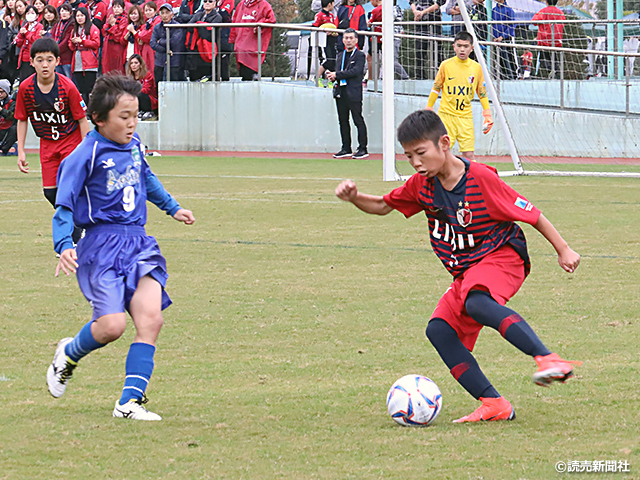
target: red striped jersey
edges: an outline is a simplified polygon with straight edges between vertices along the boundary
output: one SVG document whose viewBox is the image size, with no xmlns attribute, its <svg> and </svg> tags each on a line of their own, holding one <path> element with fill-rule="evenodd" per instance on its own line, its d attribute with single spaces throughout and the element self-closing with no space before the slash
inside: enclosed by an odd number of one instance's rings
<svg viewBox="0 0 640 480">
<path fill-rule="evenodd" d="M 338 20 L 332 12 L 328 12 L 323 9 L 317 13 L 314 19 L 312 26 L 315 27 L 320 27 L 325 24 L 329 23 L 334 24 L 337 28 Z"/>
<path fill-rule="evenodd" d="M 519 221 L 535 225 L 541 212 L 523 196 L 504 183 L 492 167 L 462 159 L 467 169 L 458 184 L 450 191 L 445 190 L 437 177 L 426 178 L 416 173 L 403 185 L 383 197 L 386 204 L 404 214 L 408 218 L 424 210 L 428 219 L 430 238 L 433 250 L 449 272 L 455 277 L 462 275 L 468 268 L 478 263 L 487 255 L 505 245 L 510 245 L 523 258 L 526 276 L 531 271 L 525 236 L 521 228 L 514 222 Z"/>
<path fill-rule="evenodd" d="M 75 131 L 79 127 L 77 121 L 85 117 L 86 106 L 77 88 L 70 79 L 57 73 L 54 85 L 50 92 L 45 95 L 38 87 L 35 74 L 24 80 L 20 85 L 17 97 L 15 115 L 16 119 L 25 121 L 29 119 L 37 136 L 49 140 L 62 140 Z"/>
</svg>

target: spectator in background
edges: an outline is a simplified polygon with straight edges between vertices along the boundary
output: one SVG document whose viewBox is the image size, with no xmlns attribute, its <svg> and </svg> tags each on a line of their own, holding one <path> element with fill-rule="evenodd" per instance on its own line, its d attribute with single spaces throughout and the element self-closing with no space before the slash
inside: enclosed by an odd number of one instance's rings
<svg viewBox="0 0 640 480">
<path fill-rule="evenodd" d="M 182 29 L 176 28 L 170 29 L 170 45 L 166 45 L 166 29 L 165 25 L 178 23 L 173 17 L 173 6 L 169 3 L 165 3 L 159 8 L 161 20 L 154 28 L 150 43 L 151 47 L 155 52 L 154 73 L 154 77 L 157 85 L 162 81 L 166 81 L 167 73 L 168 68 L 171 81 L 178 81 L 183 80 L 183 73 L 180 63 L 180 55 L 184 49 L 184 38 Z M 167 52 L 169 52 L 170 60 L 170 64 L 166 65 L 166 60 Z"/>
<path fill-rule="evenodd" d="M 215 47 L 212 41 L 212 33 L 213 27 L 196 27 L 192 35 L 190 49 L 199 52 L 197 56 L 192 57 L 189 66 L 189 77 L 191 81 L 207 81 L 211 79 L 212 73 L 212 62 L 216 56 L 211 52 L 215 52 Z M 198 10 L 192 18 L 192 23 L 222 23 L 222 18 L 215 6 L 217 0 L 203 0 L 202 9 Z M 212 55 L 210 62 L 207 54 L 210 51 Z"/>
<path fill-rule="evenodd" d="M 319 59 L 324 55 L 324 61 L 319 68 L 318 75 L 319 86 L 324 87 L 323 78 L 325 70 L 331 71 L 335 71 L 336 47 L 336 42 L 337 32 L 334 32 L 329 29 L 325 32 L 326 38 L 326 45 L 323 50 L 322 47 L 318 47 Z M 326 25 L 337 27 L 338 23 L 337 17 L 333 13 L 334 0 L 322 0 L 322 10 L 317 13 L 312 24 L 313 27 L 322 27 Z"/>
<path fill-rule="evenodd" d="M 43 19 L 44 15 L 44 9 L 47 4 L 44 0 L 34 0 L 32 3 L 36 10 L 38 15 L 38 20 L 40 23 Z"/>
<path fill-rule="evenodd" d="M 6 40 L 9 46 L 7 51 L 1 59 L 0 70 L 0 78 L 8 79 L 12 84 L 18 75 L 18 68 L 17 66 L 19 51 L 14 42 L 16 36 L 19 30 L 22 19 L 20 15 L 16 13 L 16 0 L 7 0 L 6 5 L 6 14 L 4 18 L 4 23 L 6 26 Z M 19 0 L 22 7 L 23 14 L 26 6 L 23 0 Z"/>
<path fill-rule="evenodd" d="M 92 22 L 88 11 L 86 7 L 78 7 L 74 15 L 74 25 L 69 43 L 69 47 L 72 52 L 72 78 L 86 104 L 88 104 L 90 92 L 92 91 L 96 79 L 99 63 L 100 33 L 98 29 Z"/>
<path fill-rule="evenodd" d="M 261 28 L 261 46 L 258 45 L 258 41 L 257 28 L 232 28 L 229 41 L 234 44 L 234 48 L 238 65 L 238 69 L 243 81 L 251 81 L 258 70 L 258 65 L 264 62 L 272 36 L 272 28 Z M 271 6 L 266 0 L 242 0 L 237 6 L 233 18 L 233 23 L 252 23 L 256 22 L 267 23 L 276 23 L 275 15 Z M 262 53 L 259 58 L 258 54 L 258 48 Z"/>
<path fill-rule="evenodd" d="M 515 48 L 509 47 L 498 47 L 500 79 L 504 79 L 511 80 L 516 78 L 517 61 L 515 57 L 516 53 Z M 505 23 L 503 24 L 493 24 L 492 29 L 492 35 L 495 42 L 508 43 L 513 43 L 515 32 L 515 24 Z M 496 4 L 493 10 L 493 20 L 497 22 L 509 22 L 515 20 L 515 15 L 513 9 L 507 5 L 505 0 L 496 0 Z"/>
<path fill-rule="evenodd" d="M 408 80 L 409 76 L 402 64 L 400 62 L 400 50 L 402 42 L 402 39 L 394 36 L 394 71 L 397 77 L 403 80 Z M 405 34 L 402 26 L 397 23 L 404 21 L 404 13 L 401 7 L 397 4 L 397 0 L 394 0 L 393 14 L 394 26 L 394 34 Z"/>
<path fill-rule="evenodd" d="M 448 1 L 445 7 L 445 10 L 447 14 L 451 15 L 453 21 L 463 22 L 463 18 L 460 12 L 460 7 L 458 4 L 458 0 L 448 0 Z M 456 24 L 451 26 L 451 36 L 455 37 L 460 31 L 466 31 L 465 25 L 460 24 Z M 473 10 L 474 0 L 464 0 L 464 4 L 466 8 L 470 15 Z"/>
<path fill-rule="evenodd" d="M 223 28 L 219 28 L 218 33 L 219 42 L 218 43 L 218 55 L 220 55 L 220 72 L 216 72 L 219 80 L 225 81 L 229 81 L 229 58 L 231 53 L 233 53 L 233 45 L 229 42 L 230 32 L 230 28 L 225 27 Z M 231 23 L 234 6 L 234 0 L 218 0 L 217 7 L 218 13 L 220 13 L 222 19 L 222 23 Z"/>
<path fill-rule="evenodd" d="M 322 2 L 322 0 L 312 0 L 311 4 L 311 8 L 312 12 L 317 14 L 321 10 L 323 9 Z M 331 12 L 335 16 L 337 17 L 337 14 L 340 6 L 342 5 L 343 1 L 341 0 L 335 0 L 334 2 L 334 6 Z"/>
<path fill-rule="evenodd" d="M 483 22 L 488 20 L 487 10 L 483 0 L 473 0 L 474 6 L 473 11 L 474 12 L 470 13 L 472 22 L 473 21 Z M 476 36 L 479 41 L 487 41 L 488 35 L 488 31 L 487 24 L 479 23 L 474 25 Z M 470 56 L 474 60 L 478 60 L 474 58 Z M 482 46 L 483 49 L 487 47 Z"/>
<path fill-rule="evenodd" d="M 147 67 L 141 55 L 137 54 L 133 54 L 128 60 L 126 68 L 126 75 L 134 79 L 142 84 L 142 91 L 138 94 L 139 106 L 139 116 L 141 120 L 150 120 L 157 117 L 158 107 L 158 99 L 157 88 L 153 73 L 147 70 Z"/>
<path fill-rule="evenodd" d="M 127 16 L 128 20 L 128 24 L 124 32 L 123 37 L 126 42 L 126 49 L 125 58 L 127 62 L 133 54 L 141 54 L 142 44 L 137 38 L 137 34 L 143 23 L 143 13 L 141 7 L 134 4 L 129 8 Z"/>
<path fill-rule="evenodd" d="M 415 78 L 418 80 L 430 79 L 429 68 L 433 70 L 433 78 L 442 58 L 442 47 L 441 42 L 430 40 L 415 39 Z M 442 18 L 441 7 L 446 4 L 446 0 L 411 0 L 411 7 L 414 17 L 414 21 L 433 22 L 441 22 Z M 429 24 L 422 26 L 416 26 L 414 31 L 416 35 L 434 37 L 438 37 L 442 35 L 442 26 L 438 24 Z"/>
<path fill-rule="evenodd" d="M 7 10 L 6 8 L 6 4 L 4 0 L 0 0 L 0 19 L 4 18 L 5 15 Z"/>
<path fill-rule="evenodd" d="M 346 0 L 346 2 L 342 4 L 338 10 L 338 28 L 344 30 L 348 28 L 351 28 L 356 31 L 366 31 L 367 29 L 366 15 L 363 7 L 355 0 Z M 344 47 L 342 35 L 339 35 L 336 44 L 337 53 L 343 51 L 345 47 Z M 358 38 L 358 44 L 357 46 L 359 50 L 363 50 L 365 39 L 363 35 Z"/>
<path fill-rule="evenodd" d="M 67 2 L 59 7 L 59 20 L 52 31 L 52 38 L 58 43 L 60 51 L 60 62 L 56 69 L 58 73 L 63 74 L 69 78 L 72 78 L 72 70 L 71 66 L 72 62 L 72 52 L 69 46 L 69 40 L 70 40 L 74 25 L 72 18 L 72 9 Z"/>
<path fill-rule="evenodd" d="M 42 37 L 44 27 L 38 20 L 38 14 L 35 6 L 28 6 L 25 11 L 25 23 L 21 27 L 14 41 L 17 47 L 21 48 L 18 63 L 18 76 L 21 83 L 24 80 L 35 73 L 35 69 L 31 65 L 30 47 L 37 40 Z"/>
<path fill-rule="evenodd" d="M 65 3 L 66 3 L 66 0 L 48 0 L 47 4 L 53 6 L 59 13 L 59 7 Z"/>
<path fill-rule="evenodd" d="M 8 22 L 3 18 L 5 17 L 0 17 L 0 71 L 9 55 L 12 39 L 12 38 Z M 0 77 L 1 79 L 6 77 Z"/>
<path fill-rule="evenodd" d="M 124 9 L 125 5 L 123 0 L 113 0 L 112 6 L 113 10 L 113 14 L 109 15 L 102 29 L 104 39 L 103 43 L 102 60 L 102 74 L 107 74 L 112 72 L 124 74 L 124 70 L 127 41 L 123 38 L 128 22 L 127 17 L 124 13 Z"/>
<path fill-rule="evenodd" d="M 58 12 L 55 7 L 49 5 L 45 5 L 44 11 L 43 18 L 41 22 L 44 28 L 44 36 L 53 38 L 52 31 L 58 22 L 59 20 Z"/>
<path fill-rule="evenodd" d="M 551 24 L 547 23 L 545 24 L 538 24 L 537 43 L 540 46 L 549 46 L 562 47 L 563 33 L 564 23 Z M 554 70 L 556 75 L 558 75 L 559 69 L 559 61 L 560 55 L 556 53 L 554 64 L 552 66 L 552 55 L 550 51 L 538 51 L 538 57 L 537 72 L 539 77 L 544 78 L 549 78 Z M 556 7 L 557 0 L 547 0 L 548 6 L 542 9 L 534 15 L 532 21 L 562 21 L 566 19 L 562 11 Z"/>
<path fill-rule="evenodd" d="M 195 69 L 195 64 L 199 55 L 198 52 L 191 49 L 190 45 L 192 41 L 193 33 L 193 29 L 183 30 L 185 40 L 185 44 L 183 49 L 184 53 L 180 57 L 180 65 L 183 70 L 191 70 Z M 179 6 L 178 13 L 174 15 L 174 19 L 179 23 L 192 23 L 192 19 L 195 14 L 201 7 L 203 0 L 182 0 Z"/>
<path fill-rule="evenodd" d="M 102 0 L 90 0 L 87 4 L 87 8 L 92 19 L 92 23 L 97 27 L 101 34 L 102 39 L 102 30 L 104 26 L 104 23 L 107 17 L 108 5 Z"/>
<path fill-rule="evenodd" d="M 352 29 L 347 29 L 343 35 L 345 50 L 337 54 L 336 72 L 327 72 L 327 78 L 334 83 L 334 94 L 338 115 L 342 144 L 342 148 L 338 153 L 334 154 L 334 158 L 342 158 L 351 157 L 357 159 L 362 159 L 369 156 L 367 149 L 367 128 L 362 114 L 363 86 L 362 82 L 365 69 L 365 56 L 363 52 L 356 48 L 357 42 L 357 32 Z M 358 149 L 356 153 L 352 154 L 351 131 L 349 120 L 350 113 L 358 132 Z"/>
<path fill-rule="evenodd" d="M 4 12 L 2 15 L 2 17 L 7 24 L 11 23 L 12 20 L 15 13 L 15 0 L 6 0 L 5 5 Z"/>
<path fill-rule="evenodd" d="M 8 79 L 1 79 L 0 84 L 0 154 L 6 156 L 17 141 L 17 122 L 14 116 L 15 112 L 15 100 L 11 94 L 11 85 Z"/>
<path fill-rule="evenodd" d="M 149 1 L 144 4 L 143 10 L 144 12 L 144 22 L 136 33 L 135 35 L 140 45 L 140 53 L 148 69 L 152 69 L 155 64 L 155 51 L 151 48 L 150 43 L 154 27 L 161 22 L 156 3 L 153 1 Z"/>
</svg>

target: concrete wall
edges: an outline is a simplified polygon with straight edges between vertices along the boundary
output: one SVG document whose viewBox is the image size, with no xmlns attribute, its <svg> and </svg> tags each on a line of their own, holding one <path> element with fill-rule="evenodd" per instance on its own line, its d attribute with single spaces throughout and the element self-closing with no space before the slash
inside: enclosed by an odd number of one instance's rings
<svg viewBox="0 0 640 480">
<path fill-rule="evenodd" d="M 317 87 L 261 82 L 190 83 L 184 82 L 160 83 L 159 94 L 160 122 L 139 122 L 138 132 L 149 149 L 192 151 L 336 152 L 341 146 L 335 105 L 331 90 Z M 511 130 L 521 155 L 640 158 L 640 119 L 617 115 L 575 112 L 563 110 L 512 105 L 504 106 Z M 368 129 L 370 153 L 382 152 L 382 94 L 369 93 L 365 95 L 363 110 Z M 481 135 L 481 105 L 475 101 L 473 105 L 476 139 L 476 152 L 485 155 L 504 155 L 508 152 L 503 133 L 497 123 L 488 135 Z M 395 99 L 395 121 L 397 126 L 406 115 L 427 105 L 425 96 L 397 95 Z M 616 97 L 609 105 L 618 101 L 617 92 L 593 92 L 588 95 L 574 95 L 574 99 L 583 106 L 586 101 Z M 518 89 L 531 85 L 527 95 L 543 96 L 544 85 L 554 82 L 524 82 L 510 82 Z M 26 146 L 37 147 L 37 141 L 31 131 Z M 428 89 L 425 82 L 414 82 L 413 88 Z M 355 149 L 357 134 L 353 126 L 352 136 Z M 503 96 L 507 95 L 506 82 L 502 82 Z M 573 85 L 569 90 L 574 91 L 585 87 Z M 640 111 L 640 97 L 633 108 Z"/>
</svg>

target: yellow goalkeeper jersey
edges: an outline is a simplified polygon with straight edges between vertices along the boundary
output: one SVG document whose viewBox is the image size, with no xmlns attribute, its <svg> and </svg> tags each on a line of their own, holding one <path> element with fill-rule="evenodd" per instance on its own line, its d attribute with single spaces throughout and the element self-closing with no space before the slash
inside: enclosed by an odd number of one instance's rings
<svg viewBox="0 0 640 480">
<path fill-rule="evenodd" d="M 439 112 L 447 113 L 452 115 L 464 117 L 472 117 L 471 102 L 476 92 L 484 109 L 489 108 L 488 100 L 482 70 L 480 64 L 470 59 L 462 61 L 456 56 L 442 62 L 433 85 L 432 94 L 429 99 L 429 106 L 432 107 L 438 94 L 443 93 L 439 108 Z"/>
</svg>

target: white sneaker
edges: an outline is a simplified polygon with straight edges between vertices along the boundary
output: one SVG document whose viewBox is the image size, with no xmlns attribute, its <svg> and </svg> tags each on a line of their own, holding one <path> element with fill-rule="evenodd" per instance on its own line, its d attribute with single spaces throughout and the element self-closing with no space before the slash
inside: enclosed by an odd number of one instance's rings
<svg viewBox="0 0 640 480">
<path fill-rule="evenodd" d="M 67 381 L 71 378 L 73 371 L 77 365 L 68 358 L 65 352 L 65 346 L 73 340 L 73 338 L 64 338 L 58 343 L 52 364 L 48 367 L 47 378 L 48 390 L 53 397 L 58 398 L 62 396 L 65 393 Z"/>
<path fill-rule="evenodd" d="M 152 412 L 150 412 L 142 405 L 148 401 L 146 397 L 142 400 L 131 399 L 124 405 L 119 405 L 119 400 L 115 402 L 115 407 L 113 413 L 113 417 L 120 418 L 125 418 L 137 420 L 156 421 L 163 420 L 160 416 Z"/>
</svg>

